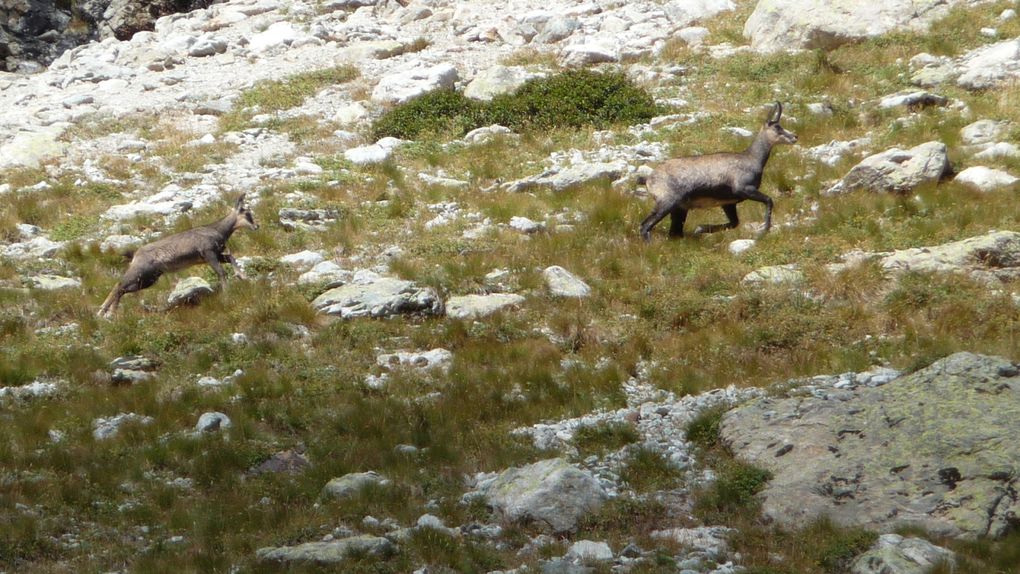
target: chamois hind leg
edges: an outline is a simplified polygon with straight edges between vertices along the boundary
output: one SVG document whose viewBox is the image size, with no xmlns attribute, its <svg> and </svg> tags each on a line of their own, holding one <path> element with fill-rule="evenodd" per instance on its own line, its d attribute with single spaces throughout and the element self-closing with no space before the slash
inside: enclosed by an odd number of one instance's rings
<svg viewBox="0 0 1020 574">
<path fill-rule="evenodd" d="M 683 237 L 683 229 L 689 211 L 681 207 L 677 207 L 670 212 L 671 218 L 671 224 L 669 233 L 670 237 Z"/>
<path fill-rule="evenodd" d="M 640 228 L 641 237 L 647 242 L 651 239 L 650 233 L 653 227 L 657 224 L 667 215 L 671 212 L 670 206 L 662 202 L 657 202 L 655 207 L 651 213 L 642 222 Z"/>
<path fill-rule="evenodd" d="M 98 314 L 100 317 L 110 317 L 118 308 L 120 299 L 124 294 L 139 291 L 147 288 L 153 285 L 159 278 L 163 272 L 156 271 L 142 272 L 130 267 L 123 277 L 117 284 L 110 293 L 104 302 Z"/>
<path fill-rule="evenodd" d="M 119 282 L 108 295 L 97 314 L 100 317 L 110 317 L 116 310 L 120 299 L 125 292 L 121 290 Z"/>
</svg>

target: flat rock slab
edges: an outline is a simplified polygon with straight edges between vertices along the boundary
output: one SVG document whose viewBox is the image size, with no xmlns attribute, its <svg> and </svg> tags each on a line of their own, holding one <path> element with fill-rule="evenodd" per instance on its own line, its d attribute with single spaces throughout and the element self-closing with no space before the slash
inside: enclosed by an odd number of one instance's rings
<svg viewBox="0 0 1020 574">
<path fill-rule="evenodd" d="M 1013 279 L 1020 276 L 1020 233 L 1012 231 L 994 231 L 983 235 L 935 246 L 906 249 L 884 255 L 880 260 L 881 268 L 892 273 L 901 273 L 910 271 L 930 273 L 941 272 L 966 272 L 976 279 L 992 281 Z"/>
<path fill-rule="evenodd" d="M 721 423 L 721 437 L 737 457 L 774 472 L 774 477 L 762 493 L 764 515 L 786 526 L 795 526 L 825 515 L 842 524 L 887 531 L 902 525 L 918 526 L 940 536 L 968 538 L 1002 536 L 1010 529 L 1020 511 L 1020 441 L 1016 441 L 1016 425 L 1020 417 L 1020 370 L 1005 359 L 959 352 L 884 385 L 838 391 L 838 397 L 760 398 L 727 413 Z"/>
<path fill-rule="evenodd" d="M 598 512 L 608 495 L 592 474 L 573 465 L 561 458 L 543 460 L 523 467 L 510 468 L 495 476 L 479 483 L 478 492 L 490 506 L 509 520 L 532 521 L 547 527 L 553 532 L 566 532 L 575 528 L 579 520 L 591 513 Z"/>
<path fill-rule="evenodd" d="M 744 26 L 744 36 L 750 39 L 753 50 L 766 53 L 805 49 L 832 49 L 844 44 L 902 29 L 923 30 L 932 22 L 946 15 L 953 5 L 974 3 L 964 0 L 888 0 L 881 2 L 806 0 L 760 0 Z"/>
<path fill-rule="evenodd" d="M 508 293 L 498 293 L 486 295 L 469 295 L 450 297 L 446 303 L 446 313 L 448 317 L 456 319 L 475 319 L 487 316 L 504 309 L 522 304 L 525 300 L 524 296 Z"/>
<path fill-rule="evenodd" d="M 414 352 L 400 351 L 377 355 L 377 364 L 382 367 L 388 369 L 407 367 L 425 370 L 432 369 L 448 370 L 452 363 L 453 353 L 447 349 L 437 348 L 426 351 Z"/>
<path fill-rule="evenodd" d="M 55 290 L 77 288 L 81 288 L 81 283 L 79 279 L 49 274 L 41 274 L 27 279 L 30 287 L 43 290 Z"/>
<path fill-rule="evenodd" d="M 312 305 L 317 311 L 343 318 L 372 317 L 378 318 L 402 314 L 413 314 L 436 315 L 443 313 L 443 306 L 436 292 L 432 288 L 420 287 L 410 281 L 387 277 L 383 277 L 373 273 L 360 272 L 355 275 L 352 283 L 328 290 L 314 299 Z"/>
<path fill-rule="evenodd" d="M 261 548 L 256 551 L 256 557 L 261 560 L 289 563 L 310 563 L 327 565 L 341 563 L 352 556 L 369 555 L 379 557 L 388 557 L 396 552 L 396 546 L 385 538 L 367 535 L 358 536 L 325 542 L 310 542 L 294 546 Z"/>
<path fill-rule="evenodd" d="M 798 264 L 786 264 L 782 265 L 767 266 L 760 268 L 745 275 L 742 280 L 745 284 L 756 285 L 764 285 L 795 284 L 803 281 L 804 275 Z"/>
</svg>

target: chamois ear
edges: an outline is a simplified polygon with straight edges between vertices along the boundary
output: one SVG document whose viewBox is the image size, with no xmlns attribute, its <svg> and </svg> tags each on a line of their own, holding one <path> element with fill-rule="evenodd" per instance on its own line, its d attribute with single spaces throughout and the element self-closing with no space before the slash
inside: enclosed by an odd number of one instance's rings
<svg viewBox="0 0 1020 574">
<path fill-rule="evenodd" d="M 244 201 L 245 195 L 243 192 L 236 200 L 234 209 L 237 211 L 241 211 L 242 210 L 244 206 Z"/>
<path fill-rule="evenodd" d="M 779 124 L 782 113 L 782 104 L 777 101 L 768 116 L 767 123 L 772 124 Z"/>
</svg>

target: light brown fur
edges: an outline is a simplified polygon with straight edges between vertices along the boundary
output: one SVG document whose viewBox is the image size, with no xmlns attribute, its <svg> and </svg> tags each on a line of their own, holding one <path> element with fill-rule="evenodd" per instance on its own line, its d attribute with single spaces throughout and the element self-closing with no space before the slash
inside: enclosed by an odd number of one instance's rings
<svg viewBox="0 0 1020 574">
<path fill-rule="evenodd" d="M 129 266 L 124 275 L 107 297 L 98 313 L 101 316 L 109 317 L 115 312 L 123 295 L 150 287 L 165 273 L 176 271 L 205 262 L 209 264 L 216 272 L 222 286 L 226 287 L 227 279 L 221 262 L 231 263 L 239 277 L 245 278 L 235 260 L 227 249 L 227 242 L 234 231 L 244 228 L 258 229 L 252 214 L 244 204 L 244 195 L 242 194 L 229 214 L 215 223 L 195 228 L 160 239 L 139 248 L 133 255 Z"/>
<path fill-rule="evenodd" d="M 642 221 L 640 231 L 642 238 L 648 241 L 653 227 L 667 215 L 671 215 L 670 236 L 681 237 L 688 210 L 714 207 L 721 207 L 727 215 L 728 223 L 700 227 L 703 233 L 736 227 L 739 222 L 735 205 L 748 199 L 766 204 L 765 232 L 771 228 L 772 199 L 759 191 L 764 167 L 768 159 L 773 145 L 797 142 L 797 136 L 779 125 L 783 106 L 778 102 L 748 149 L 741 153 L 725 152 L 669 159 L 658 166 L 645 182 L 649 193 L 657 202 L 651 214 Z"/>
</svg>

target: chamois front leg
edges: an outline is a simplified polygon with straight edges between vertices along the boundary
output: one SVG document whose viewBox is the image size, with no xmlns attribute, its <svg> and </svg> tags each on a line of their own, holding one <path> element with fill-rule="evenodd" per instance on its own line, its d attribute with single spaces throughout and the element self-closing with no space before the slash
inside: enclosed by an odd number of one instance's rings
<svg viewBox="0 0 1020 574">
<path fill-rule="evenodd" d="M 203 253 L 203 256 L 208 264 L 213 268 L 217 275 L 222 289 L 225 291 L 228 287 L 226 274 L 220 262 L 220 254 L 213 251 L 208 251 Z"/>
<path fill-rule="evenodd" d="M 771 227 L 773 206 L 773 202 L 772 198 L 764 194 L 754 187 L 745 188 L 743 195 L 746 199 L 765 204 L 765 215 L 764 228 L 760 234 L 763 235 L 769 231 Z"/>
<path fill-rule="evenodd" d="M 221 263 L 229 263 L 233 268 L 237 277 L 243 280 L 248 280 L 247 276 L 245 275 L 241 266 L 240 267 L 235 259 L 229 251 L 225 251 L 220 254 L 218 258 Z"/>
<path fill-rule="evenodd" d="M 670 214 L 672 210 L 672 206 L 665 202 L 657 201 L 654 210 L 642 222 L 640 228 L 640 233 L 643 240 L 647 242 L 651 239 L 650 233 L 653 227 L 661 221 L 666 215 Z"/>
</svg>

